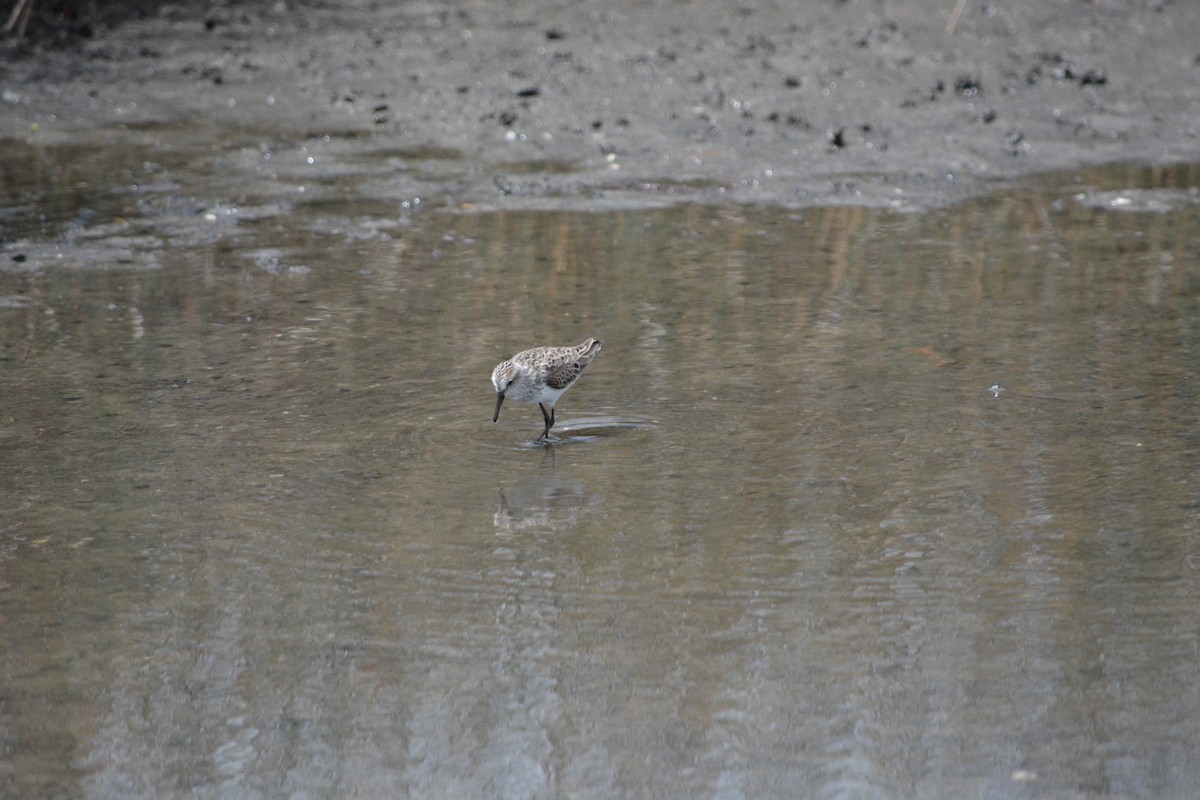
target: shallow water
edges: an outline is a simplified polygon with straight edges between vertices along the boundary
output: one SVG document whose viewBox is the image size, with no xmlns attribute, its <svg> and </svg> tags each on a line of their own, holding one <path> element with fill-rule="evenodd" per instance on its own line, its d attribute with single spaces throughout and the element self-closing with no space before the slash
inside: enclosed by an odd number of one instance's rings
<svg viewBox="0 0 1200 800">
<path fill-rule="evenodd" d="M 855 207 L 793 211 L 693 205 L 609 213 L 491 212 L 361 198 L 332 171 L 313 200 L 258 182 L 240 196 L 203 193 L 176 175 L 206 161 L 198 155 L 147 168 L 130 154 L 42 152 L 38 176 L 7 167 L 0 274 L 1 632 L 0 795 L 72 797 L 1194 797 L 1200 789 L 1200 574 L 1200 396 L 1200 209 L 1196 168 L 1122 168 L 1059 176 L 956 208 L 906 216 Z M 573 343 L 602 337 L 605 350 L 558 406 L 555 447 L 537 445 L 542 416 L 535 406 L 509 405 L 494 425 L 490 368 L 528 345 Z M 155 179 L 128 189 L 143 169 Z"/>
</svg>

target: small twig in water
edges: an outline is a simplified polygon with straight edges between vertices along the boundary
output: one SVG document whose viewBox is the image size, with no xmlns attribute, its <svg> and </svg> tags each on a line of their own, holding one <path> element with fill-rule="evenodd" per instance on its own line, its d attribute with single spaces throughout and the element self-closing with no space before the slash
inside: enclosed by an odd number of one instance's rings
<svg viewBox="0 0 1200 800">
<path fill-rule="evenodd" d="M 2 29 L 0 31 L 3 35 L 10 35 L 16 28 L 16 37 L 23 38 L 30 17 L 33 0 L 17 0 L 13 7 L 9 17 Z"/>
<path fill-rule="evenodd" d="M 967 0 L 957 0 L 954 8 L 947 22 L 945 32 L 948 36 L 953 34 L 958 20 L 964 10 Z"/>
</svg>

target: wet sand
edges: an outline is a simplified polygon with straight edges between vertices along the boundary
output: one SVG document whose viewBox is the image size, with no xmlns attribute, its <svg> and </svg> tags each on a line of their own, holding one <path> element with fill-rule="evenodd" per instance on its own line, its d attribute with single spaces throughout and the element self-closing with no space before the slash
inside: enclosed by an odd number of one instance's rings
<svg viewBox="0 0 1200 800">
<path fill-rule="evenodd" d="M 968 0 L 952 34 L 945 31 L 955 5 L 949 0 L 730 4 L 711 1 L 612 4 L 538 1 L 515 3 L 223 3 L 210 6 L 109 7 L 104 18 L 72 23 L 51 35 L 34 23 L 24 40 L 6 39 L 0 49 L 0 137 L 36 144 L 93 143 L 169 148 L 190 140 L 211 146 L 300 141 L 308 137 L 352 137 L 360 149 L 396 154 L 403 170 L 425 161 L 457 165 L 444 180 L 427 170 L 425 184 L 457 205 L 606 207 L 696 200 L 798 205 L 853 203 L 915 209 L 951 203 L 995 187 L 996 181 L 1114 160 L 1158 164 L 1195 160 L 1200 144 L 1200 18 L 1186 2 L 1169 0 L 1070 2 Z"/>
</svg>

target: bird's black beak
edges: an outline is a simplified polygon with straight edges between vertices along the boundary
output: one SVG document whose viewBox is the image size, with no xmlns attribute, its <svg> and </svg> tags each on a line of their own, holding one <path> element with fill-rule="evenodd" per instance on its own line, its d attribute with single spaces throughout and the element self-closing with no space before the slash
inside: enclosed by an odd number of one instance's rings
<svg viewBox="0 0 1200 800">
<path fill-rule="evenodd" d="M 497 398 L 493 420 L 493 422 L 497 422 L 500 411 L 501 406 L 505 398 L 504 392 L 497 392 Z"/>
</svg>

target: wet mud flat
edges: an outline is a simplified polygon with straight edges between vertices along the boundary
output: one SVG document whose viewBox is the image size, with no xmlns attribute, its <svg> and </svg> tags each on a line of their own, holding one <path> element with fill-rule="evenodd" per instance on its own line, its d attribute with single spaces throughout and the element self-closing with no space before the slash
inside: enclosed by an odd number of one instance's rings
<svg viewBox="0 0 1200 800">
<path fill-rule="evenodd" d="M 998 180 L 1112 160 L 1157 164 L 1195 160 L 1200 112 L 1200 21 L 1189 3 L 1166 0 L 1048 3 L 967 1 L 948 34 L 954 4 L 946 0 L 730 4 L 707 1 L 632 4 L 523 3 L 393 4 L 361 1 L 338 3 L 105 4 L 69 19 L 47 4 L 35 4 L 25 36 L 0 43 L 0 136 L 33 144 L 133 144 L 151 160 L 179 145 L 254 147 L 267 159 L 272 152 L 329 136 L 353 142 L 323 165 L 336 170 L 356 154 L 392 154 L 393 182 L 379 193 L 398 202 L 437 195 L 453 206 L 580 207 L 644 206 L 685 201 L 807 205 L 851 203 L 913 209 L 941 205 L 992 189 Z"/>
</svg>

